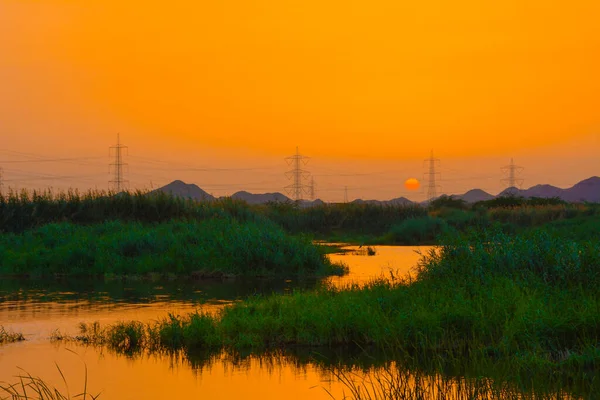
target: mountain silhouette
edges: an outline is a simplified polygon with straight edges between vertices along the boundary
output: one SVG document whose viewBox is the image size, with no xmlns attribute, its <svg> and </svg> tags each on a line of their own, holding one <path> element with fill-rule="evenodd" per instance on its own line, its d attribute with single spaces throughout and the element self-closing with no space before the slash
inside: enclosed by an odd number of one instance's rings
<svg viewBox="0 0 600 400">
<path fill-rule="evenodd" d="M 170 194 L 177 197 L 182 197 L 200 201 L 211 201 L 216 199 L 195 184 L 187 184 L 180 180 L 176 180 L 168 184 L 151 192 L 152 193 L 158 192 L 162 192 Z"/>
<path fill-rule="evenodd" d="M 469 204 L 509 195 L 528 198 L 532 197 L 549 198 L 557 197 L 567 202 L 600 202 L 600 177 L 595 176 L 581 181 L 569 188 L 564 189 L 545 184 L 536 185 L 527 189 L 509 188 L 502 191 L 496 197 L 480 189 L 472 189 L 461 195 L 452 195 L 452 197 L 462 199 Z M 176 180 L 163 187 L 157 189 L 152 192 L 163 192 L 182 197 L 198 200 L 210 201 L 216 199 L 195 184 L 187 184 L 180 180 Z M 252 204 L 262 204 L 270 202 L 292 202 L 291 199 L 279 192 L 256 194 L 245 191 L 240 191 L 233 194 L 231 198 L 242 200 Z M 369 200 L 355 199 L 351 203 L 386 205 L 411 205 L 416 204 L 427 205 L 429 201 L 419 202 L 414 202 L 404 197 L 400 197 L 389 200 Z M 303 200 L 299 203 L 303 207 L 325 204 L 322 200 L 318 199 L 314 201 Z"/>
<path fill-rule="evenodd" d="M 356 199 L 352 201 L 352 203 L 359 204 L 383 205 L 400 205 L 404 206 L 416 204 L 414 202 L 404 197 L 400 197 L 389 200 L 372 200 L 374 199 L 368 200 Z"/>
<path fill-rule="evenodd" d="M 231 198 L 245 201 L 249 204 L 263 204 L 269 202 L 287 202 L 292 201 L 288 197 L 278 192 L 274 193 L 255 194 L 244 191 L 238 191 L 231 196 Z"/>
<path fill-rule="evenodd" d="M 549 185 L 536 185 L 528 189 L 509 188 L 499 193 L 497 197 L 508 196 L 512 195 L 527 198 L 533 197 L 546 198 L 551 198 L 556 197 L 568 202 L 600 202 L 600 177 L 594 176 L 580 182 L 569 188 L 564 189 Z"/>
<path fill-rule="evenodd" d="M 462 195 L 456 196 L 451 196 L 457 198 L 464 200 L 467 203 L 474 203 L 480 201 L 484 201 L 494 199 L 492 198 L 496 197 L 480 189 L 472 189 Z"/>
<path fill-rule="evenodd" d="M 567 201 L 576 202 L 586 201 L 591 202 L 600 202 L 600 177 L 596 176 L 584 180 L 576 184 L 572 188 L 566 189 L 566 193 L 563 194 L 563 199 Z"/>
</svg>

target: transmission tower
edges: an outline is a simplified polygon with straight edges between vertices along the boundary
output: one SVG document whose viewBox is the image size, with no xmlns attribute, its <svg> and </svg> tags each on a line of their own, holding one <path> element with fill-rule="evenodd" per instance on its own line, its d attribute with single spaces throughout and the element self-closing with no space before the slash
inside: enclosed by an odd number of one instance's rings
<svg viewBox="0 0 600 400">
<path fill-rule="evenodd" d="M 288 179 L 292 179 L 293 183 L 285 187 L 286 191 L 297 201 L 302 200 L 303 194 L 308 194 L 310 187 L 304 183 L 309 174 L 308 171 L 302 169 L 302 166 L 307 164 L 309 157 L 304 156 L 299 153 L 298 147 L 297 146 L 295 155 L 287 157 L 286 161 L 293 169 L 285 173 Z"/>
<path fill-rule="evenodd" d="M 430 157 L 424 161 L 424 165 L 427 165 L 427 179 L 428 183 L 427 194 L 427 200 L 430 201 L 437 197 L 437 190 L 439 186 L 436 181 L 439 179 L 439 173 L 435 170 L 439 166 L 440 160 L 434 157 L 433 150 L 431 150 Z"/>
<path fill-rule="evenodd" d="M 507 187 L 508 189 L 513 188 L 520 188 L 525 180 L 519 177 L 524 168 L 520 166 L 514 164 L 513 158 L 510 159 L 510 164 L 501 168 L 503 172 L 506 176 L 506 178 L 502 179 L 502 182 L 508 185 Z"/>
<path fill-rule="evenodd" d="M 117 134 L 117 144 L 110 147 L 110 151 L 111 155 L 114 154 L 114 162 L 109 165 L 110 169 L 113 173 L 113 179 L 109 181 L 110 188 L 118 193 L 128 184 L 128 180 L 124 180 L 123 167 L 127 165 L 127 164 L 123 162 L 123 150 L 128 148 L 126 146 L 122 145 L 120 141 L 120 136 L 121 135 Z"/>
<path fill-rule="evenodd" d="M 314 176 L 311 176 L 310 187 L 310 197 L 313 202 L 315 199 L 315 187 Z"/>
</svg>

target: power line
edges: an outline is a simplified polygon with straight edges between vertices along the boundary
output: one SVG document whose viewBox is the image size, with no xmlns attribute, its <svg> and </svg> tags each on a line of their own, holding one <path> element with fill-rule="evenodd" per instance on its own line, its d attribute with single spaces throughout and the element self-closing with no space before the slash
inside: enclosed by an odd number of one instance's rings
<svg viewBox="0 0 600 400">
<path fill-rule="evenodd" d="M 285 187 L 285 189 L 289 194 L 293 196 L 295 201 L 302 200 L 303 193 L 308 193 L 308 186 L 303 182 L 308 176 L 308 171 L 302 169 L 301 166 L 307 164 L 309 157 L 304 156 L 299 153 L 298 147 L 297 146 L 295 155 L 286 158 L 286 162 L 294 168 L 285 174 L 287 178 L 293 180 L 292 184 Z"/>
<path fill-rule="evenodd" d="M 520 188 L 525 180 L 519 177 L 524 168 L 520 166 L 514 164 L 513 158 L 510 159 L 510 164 L 501 168 L 503 172 L 507 177 L 500 180 L 504 183 L 508 185 L 508 189 L 516 188 Z"/>
<path fill-rule="evenodd" d="M 435 158 L 434 157 L 433 150 L 431 150 L 430 156 L 431 157 L 423 161 L 428 165 L 427 179 L 428 183 L 427 198 L 430 201 L 437 197 L 437 190 L 439 186 L 437 183 L 437 179 L 439 178 L 439 172 L 436 172 L 436 167 L 439 166 L 440 160 Z"/>
<path fill-rule="evenodd" d="M 165 164 L 170 167 L 177 166 L 180 168 L 171 168 L 168 170 L 175 171 L 196 171 L 219 172 L 242 171 L 270 170 L 277 166 L 273 165 L 252 167 L 236 168 L 218 168 L 194 165 L 187 163 L 175 162 L 145 157 L 142 157 L 128 154 L 129 158 L 143 162 L 143 163 L 160 165 Z M 147 166 L 143 169 L 149 169 Z"/>
<path fill-rule="evenodd" d="M 50 162 L 61 162 L 72 163 L 80 165 L 99 165 L 97 164 L 91 164 L 85 160 L 95 160 L 100 159 L 105 157 L 100 157 L 96 156 L 92 157 L 89 156 L 85 157 L 53 158 L 38 154 L 32 153 L 21 152 L 12 150 L 4 149 L 0 149 L 0 152 L 7 153 L 11 155 L 21 156 L 31 158 L 33 159 L 28 160 L 4 160 L 0 162 L 5 163 L 27 163 Z"/>
<path fill-rule="evenodd" d="M 310 197 L 313 202 L 315 199 L 315 187 L 314 176 L 311 176 L 310 189 Z"/>
<path fill-rule="evenodd" d="M 48 158 L 44 158 L 29 160 L 3 160 L 2 163 L 5 164 L 12 164 L 33 163 L 56 162 L 76 162 L 82 160 L 86 160 L 99 159 L 104 157 L 82 157 L 80 158 L 58 158 L 52 159 Z M 84 165 L 90 165 L 87 163 L 77 163 Z"/>
<path fill-rule="evenodd" d="M 127 146 L 122 145 L 120 141 L 120 136 L 121 135 L 117 134 L 117 143 L 115 146 L 111 146 L 109 150 L 114 150 L 115 157 L 115 161 L 109 165 L 114 171 L 114 176 L 113 180 L 109 181 L 109 185 L 113 184 L 112 185 L 113 190 L 117 192 L 121 192 L 123 185 L 129 182 L 123 179 L 123 166 L 128 165 L 125 163 L 123 163 L 123 159 L 122 150 L 127 148 Z"/>
</svg>

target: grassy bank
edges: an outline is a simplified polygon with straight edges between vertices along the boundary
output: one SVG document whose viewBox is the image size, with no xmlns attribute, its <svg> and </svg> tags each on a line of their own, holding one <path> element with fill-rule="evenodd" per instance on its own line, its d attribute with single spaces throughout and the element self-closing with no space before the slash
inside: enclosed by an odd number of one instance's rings
<svg viewBox="0 0 600 400">
<path fill-rule="evenodd" d="M 294 233 L 311 233 L 317 238 L 337 242 L 349 242 L 367 244 L 390 244 L 403 245 L 436 244 L 441 234 L 453 232 L 464 232 L 471 230 L 498 229 L 508 234 L 515 234 L 538 228 L 551 229 L 569 239 L 584 240 L 600 233 L 600 204 L 570 204 L 557 199 L 542 199 L 502 198 L 471 204 L 467 204 L 459 200 L 443 197 L 433 202 L 427 207 L 415 205 L 384 205 L 348 203 L 342 204 L 324 204 L 311 207 L 301 207 L 292 203 L 277 203 L 250 207 L 257 213 L 275 222 L 288 231 Z"/>
<path fill-rule="evenodd" d="M 600 281 L 600 242 L 574 242 L 542 232 L 511 236 L 499 232 L 475 237 L 447 238 L 447 244 L 423 258 L 414 281 L 379 281 L 362 288 L 332 289 L 252 298 L 224 309 L 218 315 L 196 314 L 181 317 L 172 316 L 155 324 L 124 323 L 87 333 L 89 342 L 101 337 L 104 344 L 129 351 L 138 348 L 170 349 L 245 348 L 258 349 L 295 346 L 369 346 L 410 357 L 420 355 L 451 357 L 462 360 L 490 359 L 509 364 L 516 375 L 523 376 L 533 372 L 564 374 L 593 372 L 600 368 L 600 299 L 597 288 Z"/>
<path fill-rule="evenodd" d="M 198 277 L 243 276 L 311 276 L 340 273 L 344 272 L 344 267 L 332 265 L 320 249 L 312 244 L 308 238 L 291 236 L 271 222 L 263 220 L 241 222 L 231 217 L 224 217 L 201 220 L 177 221 L 149 224 L 115 221 L 89 225 L 78 225 L 70 223 L 53 223 L 17 234 L 4 234 L 0 236 L 0 274 L 24 276 L 117 276 L 154 274 L 191 275 Z"/>
<path fill-rule="evenodd" d="M 301 207 L 293 203 L 273 203 L 264 205 L 252 206 L 255 211 L 278 224 L 288 231 L 294 233 L 312 233 L 318 237 L 330 239 L 334 237 L 367 235 L 371 236 L 378 235 L 388 231 L 392 226 L 408 219 L 427 215 L 427 210 L 419 206 L 399 206 L 346 203 L 342 204 L 325 204 L 309 207 Z"/>
</svg>

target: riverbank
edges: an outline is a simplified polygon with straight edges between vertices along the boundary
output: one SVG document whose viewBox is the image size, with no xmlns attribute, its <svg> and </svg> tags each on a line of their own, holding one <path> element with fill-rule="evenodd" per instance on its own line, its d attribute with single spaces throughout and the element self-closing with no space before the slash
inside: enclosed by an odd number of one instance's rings
<svg viewBox="0 0 600 400">
<path fill-rule="evenodd" d="M 106 327 L 86 326 L 77 340 L 87 343 L 101 344 L 122 352 L 133 352 L 145 349 L 193 352 L 199 349 L 250 349 L 261 352 L 265 349 L 321 346 L 374 348 L 403 357 L 429 356 L 454 359 L 469 365 L 488 360 L 506 364 L 521 379 L 529 374 L 545 373 L 584 378 L 600 367 L 600 299 L 597 289 L 600 279 L 600 244 L 599 240 L 584 242 L 567 241 L 550 233 L 536 232 L 515 236 L 492 232 L 475 236 L 447 238 L 447 244 L 428 254 L 420 263 L 414 279 L 379 280 L 361 288 L 356 286 L 343 289 L 325 288 L 310 292 L 301 291 L 286 295 L 256 296 L 227 307 L 215 315 L 198 313 L 182 316 L 171 316 L 153 324 L 126 322 Z"/>
<path fill-rule="evenodd" d="M 46 277 L 50 276 L 81 277 L 100 276 L 109 278 L 139 276 L 185 276 L 195 278 L 249 276 L 256 277 L 309 276 L 321 276 L 346 273 L 346 268 L 341 265 L 334 265 L 326 258 L 324 250 L 312 244 L 309 238 L 289 235 L 276 225 L 266 220 L 242 221 L 226 216 L 221 218 L 153 223 L 115 221 L 85 225 L 69 223 L 52 223 L 20 233 L 11 233 L 0 235 L 0 275 L 11 276 Z"/>
</svg>

